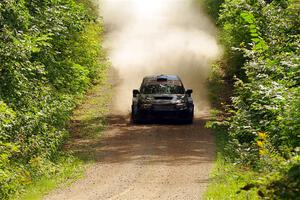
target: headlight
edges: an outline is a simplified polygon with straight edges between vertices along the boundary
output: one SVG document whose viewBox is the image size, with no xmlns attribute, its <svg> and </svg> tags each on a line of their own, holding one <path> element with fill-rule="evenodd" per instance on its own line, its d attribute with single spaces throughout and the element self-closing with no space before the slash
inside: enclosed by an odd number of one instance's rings
<svg viewBox="0 0 300 200">
<path fill-rule="evenodd" d="M 146 110 L 151 108 L 152 104 L 151 103 L 151 99 L 147 97 L 145 98 L 140 99 L 140 108 Z"/>
<path fill-rule="evenodd" d="M 180 102 L 182 103 L 177 103 L 176 106 L 176 108 L 181 109 L 186 109 L 187 108 L 187 104 L 185 103 L 184 103 Z"/>
<path fill-rule="evenodd" d="M 181 99 L 177 99 L 175 102 L 175 104 L 186 104 L 187 101 L 183 98 L 179 98 Z"/>
<path fill-rule="evenodd" d="M 188 100 L 185 95 L 178 95 L 177 98 L 178 99 L 174 102 L 177 104 L 183 103 L 187 103 Z"/>
<path fill-rule="evenodd" d="M 142 101 L 139 101 L 143 104 L 150 104 L 152 100 L 150 97 L 147 97 L 139 99 Z"/>
<path fill-rule="evenodd" d="M 176 99 L 175 104 L 183 104 L 184 102 L 184 101 L 180 99 L 181 100 L 177 100 Z"/>
<path fill-rule="evenodd" d="M 149 100 L 142 100 L 141 103 L 144 104 L 151 104 L 151 101 Z"/>
<path fill-rule="evenodd" d="M 150 109 L 152 106 L 153 105 L 148 103 L 144 103 L 142 104 L 141 105 L 141 109 Z"/>
</svg>

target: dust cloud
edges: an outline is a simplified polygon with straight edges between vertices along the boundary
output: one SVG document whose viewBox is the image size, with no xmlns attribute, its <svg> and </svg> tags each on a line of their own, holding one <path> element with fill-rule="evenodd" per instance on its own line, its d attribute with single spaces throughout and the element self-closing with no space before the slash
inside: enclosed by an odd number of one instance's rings
<svg viewBox="0 0 300 200">
<path fill-rule="evenodd" d="M 213 24 L 201 9 L 194 4 L 193 0 L 99 0 L 99 4 L 101 15 L 103 16 L 106 29 L 105 46 L 108 50 L 113 67 L 118 74 L 119 80 L 116 89 L 115 102 L 113 108 L 116 113 L 128 113 L 131 107 L 132 89 L 139 89 L 143 76 L 157 74 L 176 74 L 180 76 L 186 88 L 190 88 L 194 90 L 193 97 L 195 102 L 196 114 L 199 115 L 206 113 L 209 109 L 209 101 L 208 103 L 204 84 L 210 69 L 210 65 L 220 54 L 220 50 L 216 38 L 216 30 Z"/>
</svg>

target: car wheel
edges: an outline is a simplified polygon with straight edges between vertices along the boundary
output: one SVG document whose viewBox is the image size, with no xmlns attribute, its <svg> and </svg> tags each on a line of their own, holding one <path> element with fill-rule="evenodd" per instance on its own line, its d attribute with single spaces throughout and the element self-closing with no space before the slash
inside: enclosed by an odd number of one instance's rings
<svg viewBox="0 0 300 200">
<path fill-rule="evenodd" d="M 190 124 L 192 124 L 194 119 L 194 109 L 192 108 L 189 113 L 188 117 L 185 119 L 185 123 Z"/>
<path fill-rule="evenodd" d="M 133 105 L 132 107 L 131 118 L 132 123 L 136 123 L 134 124 L 140 123 L 140 119 L 139 114 L 137 108 L 136 109 Z"/>
</svg>

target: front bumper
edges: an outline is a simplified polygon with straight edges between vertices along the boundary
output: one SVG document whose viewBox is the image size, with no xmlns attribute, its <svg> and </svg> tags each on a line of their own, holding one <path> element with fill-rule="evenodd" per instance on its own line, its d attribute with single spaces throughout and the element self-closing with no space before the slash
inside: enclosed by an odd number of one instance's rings
<svg viewBox="0 0 300 200">
<path fill-rule="evenodd" d="M 190 117 L 193 113 L 193 106 L 180 106 L 173 104 L 171 105 L 160 105 L 142 106 L 144 107 L 141 106 L 139 110 L 139 113 L 142 118 L 151 119 L 175 119 L 182 118 L 184 119 Z"/>
</svg>

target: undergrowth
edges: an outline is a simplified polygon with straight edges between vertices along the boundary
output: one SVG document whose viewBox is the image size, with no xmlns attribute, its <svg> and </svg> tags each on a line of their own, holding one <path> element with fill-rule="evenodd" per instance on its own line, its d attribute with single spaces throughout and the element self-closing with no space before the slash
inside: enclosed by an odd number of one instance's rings
<svg viewBox="0 0 300 200">
<path fill-rule="evenodd" d="M 19 196 L 31 185 L 38 184 L 40 180 L 69 172 L 78 161 L 67 155 L 61 156 L 62 147 L 70 135 L 67 126 L 74 109 L 89 87 L 103 78 L 102 73 L 107 65 L 105 53 L 101 46 L 103 29 L 102 22 L 89 7 L 89 0 L 85 0 L 83 4 L 73 0 L 5 0 L 0 2 L 0 117 L 0 199 L 8 199 L 14 196 Z"/>
<path fill-rule="evenodd" d="M 217 135 L 221 134 L 226 135 L 225 145 L 218 148 L 218 158 L 214 176 L 220 181 L 213 180 L 206 198 L 217 199 L 244 199 L 300 199 L 300 109 L 300 73 L 299 60 L 300 50 L 299 45 L 300 37 L 299 20 L 300 6 L 298 2 L 294 0 L 281 1 L 283 0 L 263 1 L 219 0 L 215 6 L 209 3 L 207 7 L 211 11 L 216 12 L 214 16 L 220 31 L 219 38 L 224 48 L 224 59 L 214 67 L 209 87 L 212 92 L 212 99 L 217 108 L 215 120 L 208 125 L 215 130 Z M 232 83 L 232 91 L 225 102 L 221 100 L 226 83 Z M 228 187 L 224 187 L 223 192 L 212 191 L 212 186 L 221 189 L 228 180 Z M 218 165 L 225 166 L 218 169 Z"/>
</svg>

